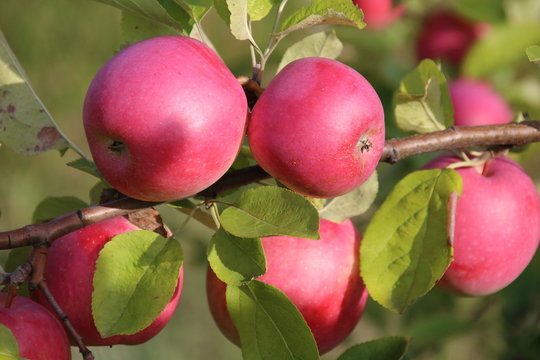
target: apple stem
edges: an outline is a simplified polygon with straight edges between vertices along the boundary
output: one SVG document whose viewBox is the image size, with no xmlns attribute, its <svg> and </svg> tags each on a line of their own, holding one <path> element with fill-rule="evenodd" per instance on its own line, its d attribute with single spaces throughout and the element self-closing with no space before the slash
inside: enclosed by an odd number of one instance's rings
<svg viewBox="0 0 540 360">
<path fill-rule="evenodd" d="M 490 164 L 492 163 L 493 158 L 489 158 L 491 159 L 486 160 L 482 168 L 482 176 L 487 177 L 487 175 L 489 171 Z"/>
<path fill-rule="evenodd" d="M 69 320 L 67 315 L 63 311 L 48 288 L 45 282 L 41 281 L 37 286 L 42 292 L 45 296 L 53 308 L 57 315 L 64 324 L 69 333 L 75 341 L 84 360 L 93 360 L 95 359 L 92 353 L 86 346 L 83 341 L 82 337 L 78 334 Z"/>
</svg>

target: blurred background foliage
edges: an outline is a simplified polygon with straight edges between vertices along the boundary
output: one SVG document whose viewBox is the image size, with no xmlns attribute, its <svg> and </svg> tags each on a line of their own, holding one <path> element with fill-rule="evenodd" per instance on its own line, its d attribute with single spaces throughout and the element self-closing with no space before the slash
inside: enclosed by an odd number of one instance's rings
<svg viewBox="0 0 540 360">
<path fill-rule="evenodd" d="M 344 344 L 323 358 L 334 359 L 346 348 L 352 344 L 387 335 L 406 335 L 412 337 L 409 354 L 411 359 L 486 359 L 531 360 L 540 358 L 540 258 L 539 253 L 523 274 L 510 286 L 494 295 L 478 298 L 463 298 L 451 296 L 436 289 L 418 301 L 402 317 L 392 313 L 369 301 L 364 318 Z M 121 46 L 124 40 L 120 29 L 121 13 L 118 9 L 88 0 L 0 0 L 0 26 L 38 94 L 66 135 L 85 152 L 89 153 L 82 127 L 81 112 L 84 95 L 93 75 Z M 214 324 L 207 309 L 205 290 L 205 249 L 212 232 L 194 222 L 182 227 L 185 216 L 163 206 L 164 216 L 183 246 L 185 253 L 185 283 L 180 304 L 172 321 L 160 335 L 143 345 L 93 349 L 96 359 L 240 359 L 240 351 L 223 337 Z M 408 9 L 404 18 L 383 31 L 357 30 L 335 27 L 345 46 L 339 60 L 355 68 L 371 82 L 381 97 L 386 113 L 388 138 L 405 135 L 394 124 L 392 112 L 392 96 L 402 77 L 415 66 L 414 41 L 422 17 L 433 8 L 454 2 L 435 0 L 403 0 Z M 88 202 L 89 189 L 96 183 L 95 179 L 64 164 L 77 157 L 70 151 L 63 157 L 53 151 L 29 158 L 16 154 L 4 146 L 0 150 L 2 173 L 0 180 L 0 230 L 4 231 L 30 224 L 35 206 L 47 196 L 76 196 Z M 515 111 L 528 111 L 535 120 L 540 119 L 540 70 L 527 61 L 524 52 L 509 63 L 501 66 L 488 76 L 497 89 L 509 100 Z M 470 16 L 485 17 L 494 24 L 516 24 L 526 21 L 540 22 L 540 8 L 538 0 L 498 0 L 472 1 L 479 6 L 469 7 L 466 0 L 457 0 L 458 8 Z M 212 10 L 203 21 L 203 26 L 219 53 L 235 75 L 250 75 L 251 67 L 247 43 L 235 40 L 221 19 Z M 395 165 L 381 164 L 378 169 L 381 188 L 379 202 L 406 172 L 419 168 L 432 154 L 404 160 Z M 540 145 L 534 144 L 513 155 L 540 185 Z M 274 55 L 263 79 L 263 86 L 270 80 L 285 49 L 304 36 L 305 32 L 285 39 Z M 271 25 L 270 19 L 254 25 L 254 29 L 258 41 L 264 42 Z M 363 231 L 373 208 L 356 221 Z M 445 68 L 448 77 L 457 76 L 457 69 Z M 486 53 L 486 60 L 499 55 Z M 74 359 L 80 356 L 74 351 Z"/>
</svg>

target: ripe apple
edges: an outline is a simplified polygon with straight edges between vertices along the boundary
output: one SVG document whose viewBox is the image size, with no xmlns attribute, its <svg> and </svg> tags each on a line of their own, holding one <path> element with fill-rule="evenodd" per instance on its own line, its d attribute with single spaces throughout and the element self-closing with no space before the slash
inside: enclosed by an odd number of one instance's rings
<svg viewBox="0 0 540 360">
<path fill-rule="evenodd" d="M 71 354 L 70 345 L 67 336 L 61 323 L 51 312 L 41 305 L 29 299 L 22 296 L 16 296 L 9 308 L 4 307 L 7 296 L 5 293 L 0 293 L 0 323 L 9 328 L 13 334 L 18 344 L 20 357 L 30 360 L 71 360 Z"/>
<path fill-rule="evenodd" d="M 505 157 L 496 157 L 483 167 L 464 167 L 456 169 L 463 179 L 462 195 L 458 198 L 455 218 L 454 247 L 454 260 L 439 283 L 440 286 L 462 295 L 476 296 L 491 294 L 505 287 L 518 277 L 532 259 L 540 240 L 540 198 L 534 183 L 517 163 Z M 443 168 L 460 160 L 454 156 L 444 155 L 431 160 L 424 168 Z"/>
<path fill-rule="evenodd" d="M 359 252 L 360 236 L 350 219 L 340 224 L 321 219 L 320 226 L 320 240 L 313 240 L 283 236 L 279 236 L 262 238 L 262 244 L 266 255 L 267 273 L 257 279 L 263 282 L 275 286 L 285 293 L 297 307 L 311 329 L 321 354 L 331 350 L 347 337 L 357 324 L 363 312 L 368 295 L 359 272 Z M 219 328 L 229 340 L 238 345 L 240 344 L 239 336 L 227 310 L 225 296 L 226 284 L 218 279 L 209 267 L 207 277 L 207 294 L 210 310 Z"/>
<path fill-rule="evenodd" d="M 107 345 L 124 344 L 133 345 L 142 343 L 154 337 L 167 323 L 173 314 L 180 297 L 183 280 L 183 270 L 181 269 L 177 286 L 170 301 L 160 315 L 146 328 L 137 333 L 130 335 L 117 335 L 106 338 L 102 338 L 96 329 L 92 314 L 92 303 L 93 279 L 97 259 L 100 251 L 111 238 L 118 234 L 140 229 L 124 218 L 120 216 L 93 224 L 68 234 L 56 240 L 48 251 L 48 259 L 45 271 L 45 279 L 50 290 L 58 303 L 69 318 L 77 332 L 83 337 L 86 345 Z M 40 291 L 35 291 L 33 295 L 37 301 L 50 308 L 48 301 Z"/>
<path fill-rule="evenodd" d="M 478 80 L 465 78 L 459 78 L 449 84 L 449 90 L 454 109 L 454 124 L 457 126 L 474 126 L 494 124 L 502 124 L 511 122 L 513 118 L 513 114 L 512 110 L 503 98 L 486 82 Z"/>
<path fill-rule="evenodd" d="M 212 184 L 226 172 L 233 162 L 239 150 L 245 131 L 247 115 L 247 101 L 242 87 L 215 52 L 197 40 L 180 36 L 163 36 L 141 41 L 120 51 L 101 68 L 90 85 L 85 99 L 83 115 L 85 131 L 92 155 L 100 172 L 111 185 L 121 192 L 133 198 L 150 201 L 168 201 L 191 196 Z"/>
<path fill-rule="evenodd" d="M 254 107 L 248 129 L 248 139 L 254 157 L 263 169 L 292 190 L 305 195 L 315 197 L 333 197 L 349 192 L 365 181 L 374 170 L 380 158 L 384 144 L 384 114 L 381 102 L 376 92 L 364 77 L 351 68 L 339 62 L 324 58 L 309 57 L 291 62 L 272 80 Z"/>
<path fill-rule="evenodd" d="M 397 6 L 393 6 L 392 0 L 353 0 L 353 3 L 363 10 L 364 14 L 364 19 L 367 24 L 367 28 L 380 29 L 388 25 L 399 18 L 403 13 L 405 9 L 405 5 L 401 4 Z"/>
<path fill-rule="evenodd" d="M 416 42 L 416 48 L 417 58 L 420 60 L 427 58 L 444 60 L 453 65 L 460 65 L 463 59 L 473 44 L 482 36 L 483 36 L 489 27 L 488 23 L 476 23 L 465 18 L 450 10 L 444 9 L 428 14 L 421 27 L 419 35 Z"/>
</svg>

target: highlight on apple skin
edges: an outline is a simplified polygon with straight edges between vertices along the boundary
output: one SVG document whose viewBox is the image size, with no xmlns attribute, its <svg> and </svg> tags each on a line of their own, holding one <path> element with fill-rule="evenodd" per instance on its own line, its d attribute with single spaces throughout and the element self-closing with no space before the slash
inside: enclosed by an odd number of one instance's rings
<svg viewBox="0 0 540 360">
<path fill-rule="evenodd" d="M 489 83 L 481 80 L 466 78 L 459 78 L 449 83 L 449 90 L 454 109 L 454 125 L 459 126 L 474 126 L 509 123 L 514 119 L 513 111 L 503 97 L 495 91 Z"/>
<path fill-rule="evenodd" d="M 122 216 L 118 216 L 85 227 L 57 239 L 48 250 L 48 259 L 45 270 L 45 277 L 49 290 L 68 317 L 78 334 L 83 337 L 86 345 L 95 346 L 107 346 L 119 344 L 134 345 L 148 341 L 160 332 L 165 326 L 173 315 L 180 297 L 183 281 L 183 266 L 180 270 L 178 284 L 169 302 L 159 316 L 146 328 L 132 335 L 117 335 L 106 338 L 102 338 L 95 325 L 92 314 L 92 303 L 93 279 L 100 250 L 116 235 L 133 230 L 141 230 Z M 32 293 L 34 299 L 45 306 L 50 307 L 42 292 L 37 290 Z"/>
<path fill-rule="evenodd" d="M 504 288 L 517 278 L 530 262 L 538 247 L 540 240 L 540 197 L 533 181 L 516 162 L 505 157 L 496 157 L 483 167 L 460 167 L 456 169 L 463 179 L 462 195 L 458 198 L 455 218 L 454 247 L 454 259 L 438 285 L 459 295 L 476 296 L 492 294 Z M 442 155 L 430 161 L 423 169 L 443 168 L 460 160 L 456 157 L 449 155 Z"/>
<path fill-rule="evenodd" d="M 5 302 L 7 297 L 7 293 L 0 293 L 0 323 L 9 328 L 17 341 L 20 357 L 30 360 L 71 360 L 71 353 L 69 341 L 62 325 L 55 315 L 48 310 L 43 306 L 23 296 L 16 296 L 9 308 L 4 307 Z"/>
<path fill-rule="evenodd" d="M 359 254 L 360 236 L 352 221 L 348 220 L 338 224 L 322 219 L 320 225 L 320 240 L 314 240 L 282 236 L 261 238 L 267 262 L 267 273 L 257 279 L 282 290 L 297 307 L 311 329 L 321 354 L 329 351 L 343 341 L 352 331 L 362 316 L 367 300 L 368 295 L 359 273 Z M 218 326 L 225 336 L 236 345 L 240 344 L 239 335 L 228 313 L 225 296 L 226 284 L 217 278 L 213 271 L 208 267 L 207 280 L 207 296 L 212 315 Z"/>
<path fill-rule="evenodd" d="M 229 169 L 239 151 L 245 131 L 247 115 L 247 101 L 242 87 L 216 53 L 198 40 L 181 36 L 161 36 L 138 42 L 120 51 L 101 68 L 90 85 L 85 100 L 83 113 L 84 127 L 93 158 L 100 172 L 111 185 L 124 194 L 137 199 L 149 201 L 169 201 L 191 196 L 211 185 Z"/>
<path fill-rule="evenodd" d="M 337 61 L 325 58 L 309 57 L 294 61 L 284 67 L 270 83 L 254 107 L 248 128 L 248 139 L 254 157 L 262 168 L 287 187 L 303 195 L 322 198 L 335 197 L 351 191 L 367 180 L 374 170 L 381 156 L 384 145 L 384 113 L 380 99 L 368 81 L 353 69 Z"/>
</svg>

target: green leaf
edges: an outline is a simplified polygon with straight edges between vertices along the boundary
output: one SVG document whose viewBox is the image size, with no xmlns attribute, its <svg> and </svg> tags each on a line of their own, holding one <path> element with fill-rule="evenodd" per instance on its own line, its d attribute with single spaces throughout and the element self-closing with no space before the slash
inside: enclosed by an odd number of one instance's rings
<svg viewBox="0 0 540 360">
<path fill-rule="evenodd" d="M 26 360 L 20 356 L 19 349 L 17 341 L 11 330 L 6 326 L 0 323 L 0 360 Z"/>
<path fill-rule="evenodd" d="M 213 0 L 213 3 L 217 13 L 225 22 L 229 27 L 230 25 L 230 18 L 231 14 L 228 8 L 227 1 L 228 0 Z"/>
<path fill-rule="evenodd" d="M 248 14 L 251 21 L 257 21 L 261 20 L 267 16 L 276 2 L 280 2 L 280 0 L 248 0 Z"/>
<path fill-rule="evenodd" d="M 67 163 L 66 165 L 82 171 L 86 173 L 94 176 L 101 180 L 103 180 L 103 178 L 96 166 L 95 163 L 87 159 L 80 158 L 80 159 L 75 160 Z"/>
<path fill-rule="evenodd" d="M 71 196 L 53 197 L 52 196 L 46 198 L 39 203 L 34 211 L 32 218 L 32 223 L 39 223 L 56 217 L 88 206 L 88 204 L 76 197 Z"/>
<path fill-rule="evenodd" d="M 179 200 L 166 204 L 168 205 L 175 208 L 180 208 L 195 209 L 196 206 L 188 199 L 181 199 L 183 200 Z"/>
<path fill-rule="evenodd" d="M 449 215 L 448 206 L 451 193 L 461 193 L 462 183 L 460 175 L 452 169 L 434 169 L 413 172 L 399 182 L 375 214 L 367 228 L 361 246 L 361 274 L 370 295 L 383 306 L 391 310 L 401 313 L 415 300 L 429 291 L 442 276 L 451 262 L 452 253 L 447 226 Z"/>
<path fill-rule="evenodd" d="M 92 310 L 95 323 L 98 330 L 102 337 L 108 337 L 122 334 L 127 335 L 135 333 L 149 326 L 163 310 L 170 300 L 178 283 L 179 271 L 182 264 L 182 250 L 179 243 L 171 237 L 167 239 L 153 232 L 144 230 L 137 230 L 118 235 L 108 242 L 101 251 L 97 260 L 93 283 L 94 291 L 92 297 Z"/>
<path fill-rule="evenodd" d="M 319 216 L 314 206 L 302 196 L 287 189 L 274 186 L 263 186 L 247 190 L 241 194 L 234 204 L 223 211 L 220 218 L 222 226 L 230 233 L 238 237 L 251 238 L 278 235 L 285 235 L 313 239 L 318 239 Z"/>
<path fill-rule="evenodd" d="M 295 60 L 306 57 L 322 57 L 332 59 L 336 59 L 341 53 L 343 46 L 339 39 L 338 39 L 334 30 L 329 31 L 322 31 L 309 35 L 292 45 L 286 50 L 280 63 L 277 72 L 278 72 L 289 63 Z"/>
<path fill-rule="evenodd" d="M 228 10 L 230 14 L 230 19 L 229 23 L 230 29 L 234 37 L 240 40 L 247 40 L 252 38 L 248 15 L 248 5 L 247 0 L 226 0 Z"/>
<path fill-rule="evenodd" d="M 213 5 L 213 0 L 178 0 L 186 8 L 187 6 L 188 11 L 194 19 L 198 22 L 206 15 Z"/>
<path fill-rule="evenodd" d="M 89 195 L 90 203 L 91 205 L 95 205 L 100 203 L 102 194 L 105 189 L 112 189 L 111 185 L 104 181 L 100 181 L 94 185 L 89 191 Z"/>
<path fill-rule="evenodd" d="M 314 0 L 309 6 L 300 8 L 289 16 L 281 25 L 281 31 L 273 36 L 283 37 L 295 31 L 300 30 L 319 25 L 328 25 L 332 24 L 341 25 L 345 25 L 361 29 L 366 25 L 363 20 L 363 12 L 349 0 Z"/>
<path fill-rule="evenodd" d="M 317 346 L 309 327 L 296 307 L 279 289 L 255 280 L 241 287 L 227 286 L 226 296 L 228 309 L 232 319 L 240 335 L 243 359 L 248 360 L 273 360 L 300 359 L 304 360 L 319 359 Z"/>
<path fill-rule="evenodd" d="M 341 355 L 337 360 L 401 360 L 406 353 L 409 339 L 403 337 L 385 337 L 356 345 L 350 348 Z"/>
<path fill-rule="evenodd" d="M 458 0 L 451 3 L 454 9 L 459 13 L 472 20 L 479 22 L 489 22 L 493 23 L 502 22 L 505 20 L 505 13 L 503 3 L 501 0 Z"/>
<path fill-rule="evenodd" d="M 501 69 L 511 67 L 524 60 L 523 53 L 527 47 L 536 44 L 540 42 L 540 24 L 536 23 L 520 23 L 494 26 L 487 35 L 476 42 L 468 53 L 462 66 L 465 75 L 473 77 L 482 77 L 491 75 Z"/>
<path fill-rule="evenodd" d="M 16 152 L 28 156 L 34 155 L 52 149 L 57 149 L 62 153 L 71 146 L 59 130 L 53 119 L 37 96 L 30 84 L 22 68 L 8 44 L 6 39 L 0 29 L 0 142 L 4 144 Z"/>
<path fill-rule="evenodd" d="M 266 272 L 266 261 L 260 238 L 240 238 L 228 233 L 220 227 L 213 236 L 209 244 L 207 254 L 209 263 L 212 269 L 218 278 L 224 282 L 231 285 L 240 285 L 262 275 Z"/>
<path fill-rule="evenodd" d="M 378 192 L 378 180 L 377 173 L 373 171 L 373 174 L 360 186 L 346 194 L 329 200 L 319 213 L 322 218 L 339 223 L 344 221 L 352 217 L 362 214 L 369 209 L 375 199 Z"/>
<path fill-rule="evenodd" d="M 395 116 L 399 127 L 405 131 L 412 131 L 420 133 L 426 133 L 445 129 L 447 127 L 453 125 L 453 109 L 446 79 L 439 67 L 434 61 L 427 59 L 421 62 L 418 67 L 406 75 L 400 83 L 400 87 L 394 98 L 395 108 Z"/>
<path fill-rule="evenodd" d="M 535 46 L 531 46 L 526 49 L 526 53 L 528 57 L 529 61 L 533 62 L 538 65 L 540 66 L 540 46 L 538 45 L 533 45 Z"/>
<path fill-rule="evenodd" d="M 122 11 L 122 19 L 121 24 L 123 41 L 126 45 L 150 38 L 163 35 L 180 35 L 179 31 L 172 28 L 134 14 L 126 11 Z"/>
<path fill-rule="evenodd" d="M 94 0 L 96 1 L 113 6 L 125 11 L 128 11 L 156 22 L 166 25 L 175 29 L 184 30 L 184 34 L 188 34 L 192 25 L 192 21 L 190 17 L 181 6 L 177 4 L 174 0 Z"/>
<path fill-rule="evenodd" d="M 10 250 L 8 256 L 4 265 L 4 270 L 8 273 L 12 272 L 20 265 L 30 258 L 29 256 L 33 248 L 28 246 L 24 247 L 15 248 Z"/>
</svg>

